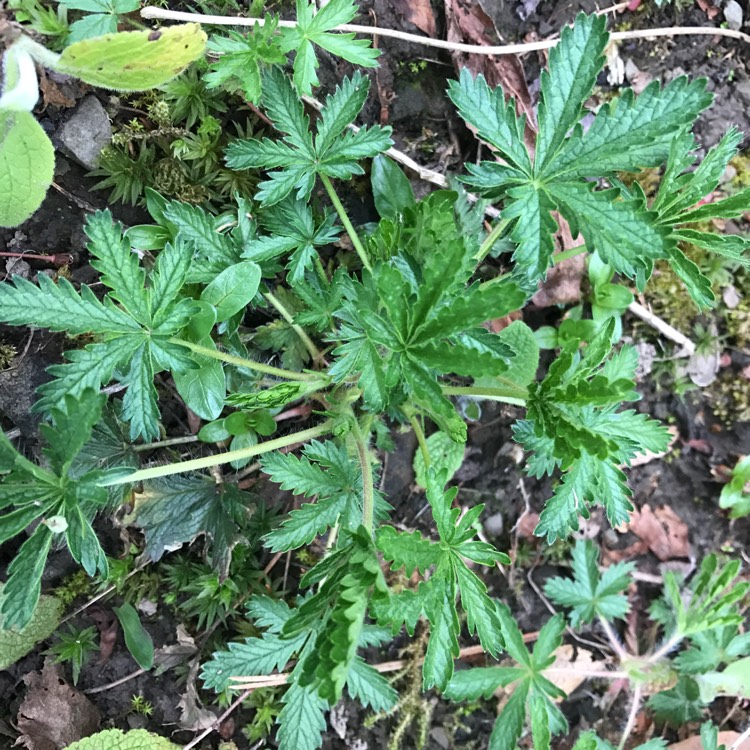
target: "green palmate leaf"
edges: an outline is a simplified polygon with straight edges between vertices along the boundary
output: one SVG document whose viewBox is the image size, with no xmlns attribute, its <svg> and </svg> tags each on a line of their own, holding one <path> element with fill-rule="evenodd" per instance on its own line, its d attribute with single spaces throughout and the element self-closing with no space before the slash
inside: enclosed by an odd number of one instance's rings
<svg viewBox="0 0 750 750">
<path fill-rule="evenodd" d="M 486 586 L 466 564 L 467 559 L 484 565 L 507 564 L 510 559 L 487 542 L 473 541 L 476 534 L 474 526 L 484 506 L 476 506 L 459 520 L 459 510 L 451 507 L 457 490 L 444 491 L 445 470 L 437 474 L 433 468 L 428 474 L 428 498 L 441 540 L 439 545 L 423 539 L 419 533 L 398 532 L 385 526 L 378 530 L 377 545 L 385 559 L 392 562 L 392 570 L 404 567 L 409 575 L 416 569 L 422 572 L 435 565 L 435 570 L 428 583 L 421 585 L 416 595 L 408 592 L 401 596 L 401 614 L 394 616 L 392 603 L 375 609 L 380 621 L 405 622 L 410 629 L 422 610 L 431 624 L 431 637 L 428 645 L 423 673 L 425 689 L 434 686 L 444 691 L 453 673 L 453 659 L 457 656 L 459 628 L 457 597 L 467 615 L 467 624 L 470 634 L 477 634 L 484 648 L 494 655 L 503 646 L 501 627 L 494 604 L 487 594 Z"/>
<path fill-rule="evenodd" d="M 186 280 L 190 282 L 209 283 L 215 276 L 225 269 L 241 260 L 240 255 L 241 249 L 232 237 L 217 231 L 217 220 L 206 211 L 196 206 L 176 201 L 171 201 L 166 203 L 163 213 L 166 220 L 176 227 L 176 244 L 185 246 L 192 254 L 192 261 Z"/>
<path fill-rule="evenodd" d="M 271 634 L 264 634 L 262 638 L 248 638 L 242 643 L 231 642 L 227 645 L 228 650 L 214 653 L 211 660 L 203 664 L 201 676 L 207 688 L 222 691 L 231 685 L 233 676 L 251 676 L 271 674 L 275 670 L 282 670 L 293 656 L 301 651 L 304 646 L 309 634 L 305 634 L 291 638 L 284 638 Z"/>
<path fill-rule="evenodd" d="M 617 271 L 632 278 L 650 275 L 654 259 L 667 257 L 675 242 L 653 213 L 647 211 L 643 199 L 622 200 L 619 190 L 597 190 L 583 179 L 612 176 L 618 172 L 658 166 L 668 159 L 674 134 L 682 132 L 711 101 L 703 80 L 690 83 L 682 77 L 662 88 L 654 82 L 636 99 L 630 90 L 618 100 L 602 107 L 585 133 L 579 124 L 585 103 L 605 62 L 603 52 L 608 40 L 601 17 L 580 15 L 572 28 L 565 29 L 558 44 L 550 55 L 549 70 L 542 72 L 538 131 L 533 165 L 524 141 L 524 120 L 516 116 L 514 99 L 506 101 L 502 89 L 491 90 L 481 75 L 474 79 L 464 70 L 458 83 L 450 84 L 448 93 L 464 119 L 477 129 L 478 136 L 489 143 L 506 164 L 489 161 L 467 167 L 470 175 L 463 180 L 487 197 L 504 201 L 503 218 L 511 222 L 510 237 L 515 244 L 516 275 L 533 284 L 543 277 L 551 262 L 554 247 L 552 237 L 558 227 L 551 212 L 558 210 L 571 225 L 574 235 L 580 232 L 589 250 L 595 250 Z"/>
<path fill-rule="evenodd" d="M 51 367 L 50 372 L 56 378 L 40 387 L 42 398 L 35 407 L 41 410 L 53 408 L 62 403 L 67 393 L 77 398 L 88 388 L 98 388 L 110 380 L 116 371 L 118 380 L 128 386 L 123 402 L 123 418 L 130 422 L 131 438 L 154 439 L 159 434 L 157 396 L 153 383 L 153 376 L 166 367 L 183 369 L 193 366 L 191 360 L 168 340 L 189 323 L 195 311 L 195 302 L 176 299 L 186 277 L 190 259 L 184 255 L 184 246 L 168 244 L 162 251 L 152 275 L 153 287 L 148 290 L 146 276 L 133 261 L 128 243 L 122 240 L 120 225 L 113 225 L 110 212 L 106 211 L 92 215 L 87 226 L 93 264 L 103 272 L 103 281 L 112 290 L 101 302 L 86 285 L 78 292 L 63 278 L 56 285 L 49 277 L 40 276 L 39 287 L 19 278 L 14 285 L 0 284 L 0 320 L 17 325 L 33 325 L 76 334 L 93 334 L 101 338 L 101 342 L 88 345 L 85 350 L 67 352 L 68 363 Z M 123 307 L 114 305 L 116 299 Z"/>
<path fill-rule="evenodd" d="M 263 459 L 263 470 L 284 489 L 309 497 L 318 497 L 317 502 L 303 505 L 266 536 L 266 543 L 275 551 L 295 549 L 309 543 L 317 536 L 338 522 L 342 528 L 356 529 L 361 521 L 362 474 L 359 464 L 350 460 L 344 447 L 336 445 L 333 441 L 324 442 L 312 441 L 303 449 L 303 457 L 299 459 L 291 454 L 271 453 Z"/>
<path fill-rule="evenodd" d="M 51 547 L 53 534 L 46 525 L 40 524 L 34 532 L 21 546 L 16 556 L 7 568 L 8 576 L 0 602 L 0 623 L 4 629 L 13 629 L 22 630 L 31 620 L 39 600 L 41 589 L 41 578 L 48 554 Z"/>
<path fill-rule="evenodd" d="M 158 31 L 138 31 L 109 34 L 93 39 L 76 42 L 65 49 L 55 67 L 59 71 L 76 77 L 90 84 L 104 88 L 127 91 L 143 90 L 159 86 L 177 75 L 202 54 L 207 39 L 199 24 L 185 24 L 163 28 Z"/>
<path fill-rule="evenodd" d="M 736 218 L 750 208 L 750 191 L 746 190 L 725 199 L 693 207 L 717 188 L 728 163 L 737 151 L 742 136 L 734 129 L 730 129 L 716 146 L 710 149 L 702 163 L 692 171 L 688 171 L 695 159 L 693 151 L 696 147 L 692 137 L 677 138 L 673 144 L 670 159 L 674 166 L 666 175 L 653 202 L 660 224 L 670 230 L 672 239 L 688 245 L 694 245 L 735 261 L 747 267 L 750 263 L 747 253 L 750 248 L 750 238 L 738 236 L 724 236 L 701 230 L 677 225 L 709 221 L 714 218 Z M 710 308 L 716 302 L 710 280 L 701 272 L 698 266 L 676 247 L 668 253 L 668 260 L 674 271 L 683 282 L 699 308 Z"/>
<path fill-rule="evenodd" d="M 648 702 L 648 706 L 658 719 L 668 722 L 674 726 L 679 726 L 688 722 L 700 720 L 704 716 L 705 703 L 701 700 L 699 686 L 693 678 L 684 676 L 679 678 L 676 686 L 651 696 Z"/>
<path fill-rule="evenodd" d="M 674 659 L 679 668 L 683 674 L 703 674 L 716 670 L 724 664 L 734 662 L 739 658 L 750 654 L 750 633 L 739 634 L 736 626 L 728 626 L 693 634 L 689 638 L 691 647 L 681 653 Z"/>
<path fill-rule="evenodd" d="M 56 535 L 63 535 L 73 558 L 84 566 L 89 574 L 107 573 L 106 559 L 90 523 L 94 513 L 108 503 L 108 493 L 95 485 L 101 474 L 98 469 L 91 475 L 71 468 L 75 455 L 88 440 L 104 399 L 95 391 L 86 391 L 80 401 L 68 395 L 59 409 L 53 409 L 51 415 L 52 423 L 43 427 L 42 434 L 50 444 L 45 450 L 49 457 L 50 470 L 37 467 L 16 452 L 4 436 L 0 441 L 0 468 L 6 473 L 0 482 L 0 508 L 6 512 L 0 516 L 0 544 L 20 533 L 37 519 L 41 521 L 28 539 L 24 542 L 8 567 L 8 578 L 0 599 L 0 628 L 21 630 L 29 623 L 39 600 L 42 575 L 48 554 Z"/>
<path fill-rule="evenodd" d="M 314 140 L 310 131 L 309 122 L 302 104 L 287 78 L 279 70 L 270 70 L 264 77 L 262 103 L 275 127 L 284 134 L 281 141 L 261 140 L 236 140 L 227 150 L 227 164 L 234 169 L 246 169 L 256 167 L 268 169 L 282 168 L 269 173 L 269 179 L 260 183 L 257 197 L 263 206 L 275 205 L 285 198 L 294 190 L 298 199 L 308 200 L 317 174 L 345 180 L 363 172 L 358 160 L 374 157 L 391 146 L 390 129 L 374 126 L 361 128 L 357 133 L 346 130 L 346 126 L 357 115 L 363 104 L 369 88 L 369 81 L 357 72 L 351 79 L 345 79 L 332 95 L 326 99 Z M 316 18 L 329 9 L 330 3 Z"/>
<path fill-rule="evenodd" d="M 277 734 L 280 750 L 315 750 L 322 745 L 322 735 L 326 728 L 325 713 L 329 705 L 310 687 L 302 687 L 295 683 L 286 692 L 283 699 L 284 706 L 277 720 L 279 727 Z"/>
<path fill-rule="evenodd" d="M 411 576 L 416 569 L 423 574 L 427 568 L 437 564 L 441 559 L 442 551 L 438 545 L 423 537 L 419 531 L 409 533 L 405 532 L 397 532 L 393 527 L 385 526 L 378 530 L 376 538 L 377 547 L 383 554 L 386 559 L 392 561 L 391 570 L 397 570 L 403 567 L 407 576 Z"/>
<path fill-rule="evenodd" d="M 385 678 L 376 670 L 365 662 L 358 656 L 352 663 L 346 682 L 346 690 L 351 697 L 357 700 L 364 706 L 378 712 L 390 711 L 398 701 L 398 693 Z"/>
<path fill-rule="evenodd" d="M 52 181 L 54 169 L 54 150 L 50 139 L 30 112 L 0 109 L 0 227 L 12 227 L 20 224 L 32 215 L 41 204 Z"/>
<path fill-rule="evenodd" d="M 258 103 L 262 91 L 261 77 L 262 66 L 284 63 L 286 58 L 280 47 L 276 34 L 278 18 L 273 16 L 267 16 L 263 25 L 256 25 L 246 36 L 230 30 L 222 36 L 212 36 L 207 45 L 208 51 L 219 54 L 219 58 L 211 63 L 209 72 L 202 77 L 208 88 L 216 88 L 223 85 L 239 87 L 246 99 L 253 103 Z"/>
<path fill-rule="evenodd" d="M 750 456 L 746 456 L 738 462 L 732 471 L 731 481 L 722 488 L 719 503 L 721 508 L 730 509 L 730 517 L 737 518 L 750 514 Z"/>
<path fill-rule="evenodd" d="M 583 104 L 590 97 L 599 72 L 606 64 L 603 52 L 608 40 L 605 17 L 592 15 L 578 18 L 574 26 L 563 28 L 560 43 L 550 51 L 548 70 L 543 71 L 540 79 L 541 91 L 538 117 L 539 131 L 536 141 L 534 169 L 537 174 L 544 173 L 544 167 L 554 160 L 572 128 L 577 125 L 581 117 Z"/>
<path fill-rule="evenodd" d="M 353 33 L 329 33 L 338 26 L 351 22 L 357 12 L 357 5 L 351 0 L 333 0 L 318 10 L 313 2 L 306 0 L 296 0 L 296 26 L 281 29 L 282 41 L 281 48 L 286 53 L 295 51 L 294 72 L 294 83 L 301 94 L 310 94 L 313 87 L 319 84 L 316 72 L 319 65 L 314 48 L 314 44 L 355 65 L 373 68 L 380 51 L 371 48 L 369 40 L 357 40 Z"/>
<path fill-rule="evenodd" d="M 350 281 L 345 288 L 346 301 L 335 314 L 340 323 L 334 355 L 338 358 L 328 372 L 337 382 L 357 373 L 367 406 L 376 411 L 403 402 L 405 395 L 436 423 L 442 431 L 458 442 L 465 442 L 465 425 L 438 384 L 436 375 L 454 373 L 478 377 L 505 373 L 515 353 L 502 338 L 477 327 L 483 322 L 507 314 L 522 305 L 526 296 L 514 282 L 508 280 L 485 286 L 466 286 L 476 265 L 471 244 L 466 242 L 453 214 L 454 197 L 449 193 L 425 200 L 389 221 L 382 221 L 372 243 L 378 254 L 389 259 L 378 262 L 372 272 L 360 282 Z M 445 274 L 446 266 L 455 270 Z"/>
<path fill-rule="evenodd" d="M 610 320 L 588 345 L 583 357 L 578 353 L 576 341 L 567 345 L 542 382 L 531 386 L 526 419 L 514 425 L 514 436 L 527 449 L 535 453 L 526 470 L 536 476 L 552 473 L 556 466 L 564 470 L 562 480 L 541 515 L 537 533 L 546 535 L 549 540 L 565 536 L 578 526 L 578 515 L 587 516 L 589 503 L 601 502 L 611 523 L 615 526 L 627 521 L 632 507 L 625 476 L 619 466 L 630 461 L 639 453 L 666 450 L 669 434 L 657 423 L 634 411 L 615 412 L 622 400 L 633 400 L 639 396 L 632 390 L 632 357 L 616 356 L 604 362 L 614 329 L 614 319 Z"/>
<path fill-rule="evenodd" d="M 144 554 L 153 562 L 158 561 L 167 550 L 173 550 L 176 546 L 189 543 L 201 535 L 206 536 L 210 563 L 223 579 L 227 574 L 234 546 L 243 540 L 243 530 L 256 508 L 248 494 L 229 484 L 218 485 L 210 479 L 201 477 L 173 477 L 168 481 L 155 481 L 147 484 L 138 496 L 135 519 L 136 524 L 142 528 L 145 536 Z"/>
<path fill-rule="evenodd" d="M 455 700 L 475 700 L 480 697 L 490 697 L 497 688 L 513 684 L 513 691 L 495 723 L 488 747 L 494 750 L 515 750 L 529 715 L 534 748 L 549 748 L 551 736 L 567 730 L 567 723 L 555 702 L 565 694 L 544 677 L 543 671 L 555 661 L 555 652 L 561 644 L 565 625 L 564 619 L 558 615 L 547 622 L 542 628 L 533 651 L 529 653 L 524 644 L 523 636 L 509 610 L 504 604 L 498 604 L 496 611 L 508 653 L 517 662 L 518 666 L 468 669 L 454 675 L 447 688 L 446 697 Z"/>
<path fill-rule="evenodd" d="M 600 575 L 597 564 L 599 555 L 594 543 L 578 541 L 573 550 L 573 569 L 574 579 L 550 578 L 545 585 L 545 593 L 556 604 L 572 608 L 571 623 L 575 628 L 584 623 L 591 622 L 597 615 L 608 620 L 625 617 L 629 609 L 627 598 L 622 593 L 630 584 L 633 565 L 629 563 L 620 563 L 610 566 Z"/>
<path fill-rule="evenodd" d="M 319 696 L 332 705 L 340 698 L 356 656 L 368 603 L 371 598 L 384 598 L 387 594 L 387 586 L 369 535 L 360 527 L 346 555 L 342 559 L 346 569 L 340 568 L 325 580 L 317 596 L 323 599 L 328 598 L 335 591 L 335 599 L 332 604 L 326 626 L 317 636 L 314 653 L 301 663 L 300 685 L 315 684 Z M 300 614 L 308 604 L 312 613 L 315 602 L 314 597 L 300 607 Z M 285 630 L 296 627 L 291 620 L 285 625 Z"/>
<path fill-rule="evenodd" d="M 303 201 L 288 198 L 263 212 L 259 221 L 268 234 L 252 240 L 245 245 L 243 256 L 257 262 L 263 262 L 287 254 L 291 254 L 287 268 L 289 272 L 288 279 L 290 284 L 295 285 L 302 281 L 306 270 L 312 267 L 314 260 L 318 257 L 316 248 L 335 242 L 338 238 L 338 229 L 334 227 L 334 216 L 329 213 L 324 214 L 322 221 L 316 226 L 312 211 L 308 204 Z"/>
</svg>

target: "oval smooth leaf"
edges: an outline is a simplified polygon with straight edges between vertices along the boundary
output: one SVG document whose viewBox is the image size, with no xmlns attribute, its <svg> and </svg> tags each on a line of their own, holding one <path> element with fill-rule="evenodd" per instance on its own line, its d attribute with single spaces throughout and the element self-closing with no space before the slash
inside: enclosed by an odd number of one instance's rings
<svg viewBox="0 0 750 750">
<path fill-rule="evenodd" d="M 154 657 L 154 646 L 152 638 L 142 625 L 137 611 L 130 603 L 125 603 L 121 606 L 113 608 L 123 629 L 126 647 L 140 667 L 145 670 L 150 670 L 153 665 Z"/>
<path fill-rule="evenodd" d="M 187 370 L 183 372 L 173 372 L 173 378 L 178 392 L 190 409 L 202 419 L 209 421 L 215 420 L 220 416 L 223 409 L 226 392 L 226 381 L 221 361 L 205 357 L 195 357 L 200 366 L 195 369 Z"/>
<path fill-rule="evenodd" d="M 371 175 L 371 181 L 373 196 L 376 208 L 381 218 L 392 218 L 407 208 L 416 204 L 412 186 L 405 174 L 394 161 L 383 155 L 377 155 L 373 161 Z"/>
<path fill-rule="evenodd" d="M 231 266 L 223 271 L 207 285 L 201 296 L 201 300 L 215 306 L 217 313 L 217 318 L 219 322 L 225 321 L 244 308 L 253 298 L 258 290 L 261 278 L 261 269 L 257 264 L 251 261 L 246 261 Z"/>
<path fill-rule="evenodd" d="M 123 91 L 137 91 L 150 89 L 162 85 L 180 73 L 203 53 L 207 37 L 198 24 L 191 23 L 150 31 L 146 30 L 110 34 L 77 42 L 67 47 L 61 55 L 55 67 L 60 72 L 77 77 L 87 83 L 104 88 Z"/>
<path fill-rule="evenodd" d="M 53 179 L 54 165 L 54 148 L 49 138 L 31 113 L 23 111 L 0 110 L 0 227 L 14 227 L 28 219 L 40 206 Z"/>
</svg>

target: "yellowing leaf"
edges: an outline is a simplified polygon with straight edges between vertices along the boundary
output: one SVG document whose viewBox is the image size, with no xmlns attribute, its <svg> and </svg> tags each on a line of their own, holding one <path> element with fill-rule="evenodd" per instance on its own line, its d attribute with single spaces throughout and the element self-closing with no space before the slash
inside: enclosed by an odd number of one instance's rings
<svg viewBox="0 0 750 750">
<path fill-rule="evenodd" d="M 59 71 L 79 78 L 87 83 L 109 89 L 133 91 L 149 89 L 161 85 L 180 73 L 194 60 L 202 54 L 206 41 L 206 35 L 198 24 L 185 24 L 156 31 L 139 31 L 110 34 L 72 44 L 64 50 L 56 67 Z"/>
<path fill-rule="evenodd" d="M 6 669 L 31 651 L 36 643 L 49 637 L 58 626 L 62 611 L 62 604 L 58 598 L 51 596 L 42 596 L 29 623 L 21 631 L 0 629 L 0 670 Z M 0 596 L 5 584 L 0 583 Z"/>
<path fill-rule="evenodd" d="M 51 142 L 39 124 L 29 112 L 0 110 L 0 227 L 13 227 L 28 219 L 41 204 L 52 181 L 54 169 L 54 150 Z"/>
<path fill-rule="evenodd" d="M 125 733 L 117 729 L 109 729 L 85 738 L 68 746 L 68 750 L 117 750 L 178 750 L 178 746 L 164 738 L 141 729 L 133 730 Z"/>
</svg>

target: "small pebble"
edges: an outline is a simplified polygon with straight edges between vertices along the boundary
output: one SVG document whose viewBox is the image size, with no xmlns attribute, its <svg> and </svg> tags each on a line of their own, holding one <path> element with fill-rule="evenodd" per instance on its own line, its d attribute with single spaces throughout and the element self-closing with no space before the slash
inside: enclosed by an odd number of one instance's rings
<svg viewBox="0 0 750 750">
<path fill-rule="evenodd" d="M 743 23 L 743 10 L 741 5 L 735 0 L 728 0 L 724 7 L 724 16 L 729 28 L 733 30 L 740 30 Z"/>
<path fill-rule="evenodd" d="M 490 536 L 497 537 L 502 533 L 504 526 L 504 519 L 502 513 L 495 513 L 487 518 L 484 522 L 484 528 L 486 533 Z"/>
</svg>

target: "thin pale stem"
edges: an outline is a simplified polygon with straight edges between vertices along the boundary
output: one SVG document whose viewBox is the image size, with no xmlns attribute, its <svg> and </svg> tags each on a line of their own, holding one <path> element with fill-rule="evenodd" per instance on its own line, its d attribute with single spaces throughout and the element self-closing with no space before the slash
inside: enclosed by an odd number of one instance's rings
<svg viewBox="0 0 750 750">
<path fill-rule="evenodd" d="M 633 696 L 626 726 L 623 732 L 622 737 L 618 746 L 618 750 L 623 750 L 630 735 L 634 727 L 640 705 L 642 688 L 637 683 L 633 691 Z"/>
<path fill-rule="evenodd" d="M 495 56 L 500 55 L 520 54 L 552 48 L 557 45 L 560 39 L 551 39 L 529 43 L 487 46 L 453 42 L 421 36 L 391 29 L 353 24 L 343 24 L 336 27 L 335 31 L 392 38 L 425 46 L 454 51 Z M 614 32 L 609 35 L 611 41 L 630 39 L 685 35 L 699 35 L 722 36 L 738 39 L 750 44 L 750 35 L 734 30 L 715 27 L 668 27 L 661 28 Z M 145 18 L 159 18 L 216 25 L 253 26 L 264 25 L 265 20 L 260 18 L 234 17 L 198 14 L 168 10 L 154 7 L 146 7 L 141 10 L 141 15 Z M 280 27 L 296 27 L 296 21 L 278 21 Z"/>
<path fill-rule="evenodd" d="M 355 249 L 358 254 L 365 269 L 371 272 L 372 267 L 364 247 L 343 205 L 337 195 L 329 178 L 325 175 L 320 174 L 320 178 L 339 216 Z"/>
<path fill-rule="evenodd" d="M 201 458 L 158 466 L 136 471 L 128 475 L 103 482 L 101 486 L 109 486 L 139 482 L 191 471 L 210 468 L 216 466 L 257 456 L 295 444 L 302 443 L 330 432 L 333 427 L 333 421 L 326 421 L 321 425 L 245 448 Z"/>
<path fill-rule="evenodd" d="M 422 426 L 417 416 L 413 414 L 410 417 L 410 423 L 417 439 L 421 454 L 422 454 L 425 466 L 425 469 L 429 469 L 431 463 L 430 456 L 426 440 Z"/>
<path fill-rule="evenodd" d="M 658 649 L 647 657 L 647 663 L 653 663 L 657 662 L 668 655 L 673 649 L 677 647 L 684 638 L 682 634 L 677 633 L 672 636 Z"/>
<path fill-rule="evenodd" d="M 315 344 L 304 330 L 300 326 L 295 323 L 292 315 L 278 298 L 269 291 L 263 295 L 272 306 L 281 314 L 284 319 L 293 329 L 303 343 L 314 360 L 317 361 L 320 357 L 321 353 Z"/>
<path fill-rule="evenodd" d="M 177 437 L 140 445 L 133 446 L 133 450 L 137 452 L 143 452 L 155 449 L 160 448 L 193 443 L 200 439 L 196 436 L 193 435 L 189 436 Z"/>
<path fill-rule="evenodd" d="M 599 622 L 604 631 L 613 650 L 621 663 L 631 657 L 624 648 L 610 623 L 603 617 L 599 616 Z"/>
<path fill-rule="evenodd" d="M 474 257 L 475 260 L 480 261 L 484 259 L 505 230 L 510 222 L 508 219 L 503 219 L 496 222 L 496 223 L 481 245 L 479 250 Z"/>
<path fill-rule="evenodd" d="M 584 676 L 590 678 L 598 678 L 611 680 L 620 679 L 629 679 L 628 673 L 624 671 L 611 671 L 591 669 L 581 669 L 575 664 L 568 667 L 552 667 L 542 670 L 542 675 L 557 675 Z"/>
<path fill-rule="evenodd" d="M 352 431 L 362 473 L 363 491 L 363 501 L 362 524 L 368 532 L 372 532 L 374 515 L 374 488 L 372 468 L 367 438 L 363 432 L 358 422 Z"/>
<path fill-rule="evenodd" d="M 198 354 L 234 365 L 286 380 L 305 382 L 317 379 L 319 375 L 304 373 L 298 373 L 264 364 L 251 360 L 232 355 L 178 338 L 171 338 L 169 342 L 185 347 Z"/>
<path fill-rule="evenodd" d="M 463 396 L 480 399 L 496 401 L 519 406 L 525 406 L 527 393 L 522 389 L 499 388 L 468 386 L 441 386 L 443 394 L 447 396 Z"/>
<path fill-rule="evenodd" d="M 196 747 L 199 743 L 213 732 L 218 730 L 222 724 L 244 701 L 252 691 L 252 687 L 244 691 L 225 711 L 222 715 L 217 718 L 212 724 L 190 742 L 182 748 L 185 750 L 191 750 L 191 748 Z"/>
</svg>

